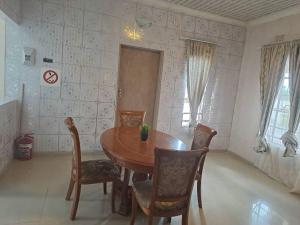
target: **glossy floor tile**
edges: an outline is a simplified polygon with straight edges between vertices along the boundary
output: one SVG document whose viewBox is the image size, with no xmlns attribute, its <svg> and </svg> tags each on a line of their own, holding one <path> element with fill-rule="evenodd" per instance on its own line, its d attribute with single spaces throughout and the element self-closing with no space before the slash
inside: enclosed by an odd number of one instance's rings
<svg viewBox="0 0 300 225">
<path fill-rule="evenodd" d="M 102 185 L 89 185 L 82 188 L 82 193 L 76 221 L 69 221 L 69 213 L 70 203 L 64 200 L 69 177 L 71 160 L 70 155 L 41 155 L 28 162 L 15 161 L 0 179 L 0 225 L 16 224 L 29 225 L 66 225 L 70 224 L 87 225 L 124 225 L 129 224 L 129 217 L 124 217 L 117 214 L 111 214 L 110 202 L 111 194 L 103 195 Z M 206 160 L 203 184 L 203 210 L 199 210 L 197 203 L 197 196 L 194 188 L 190 210 L 189 225 L 300 225 L 300 196 L 290 194 L 287 188 L 271 179 L 249 164 L 227 152 L 210 152 Z M 135 225 L 142 225 L 147 224 L 147 218 L 140 212 Z M 83 159 L 100 158 L 104 156 L 100 154 L 83 155 Z M 181 217 L 176 217 L 171 220 L 173 225 L 181 224 Z M 154 224 L 159 225 L 166 224 L 165 219 L 157 218 Z"/>
</svg>

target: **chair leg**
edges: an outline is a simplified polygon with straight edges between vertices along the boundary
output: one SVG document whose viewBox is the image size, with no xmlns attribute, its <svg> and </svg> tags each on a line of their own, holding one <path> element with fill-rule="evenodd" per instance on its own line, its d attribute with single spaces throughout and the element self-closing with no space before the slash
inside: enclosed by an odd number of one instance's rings
<svg viewBox="0 0 300 225">
<path fill-rule="evenodd" d="M 132 211 L 130 225 L 134 225 L 136 216 L 137 208 L 137 202 L 134 191 L 132 194 Z"/>
<path fill-rule="evenodd" d="M 79 197 L 80 199 L 81 184 L 78 182 L 76 182 L 75 185 L 75 191 L 74 198 L 72 206 L 70 219 L 73 220 L 75 219 L 77 210 L 78 209 Z"/>
<path fill-rule="evenodd" d="M 65 199 L 69 201 L 72 193 L 73 191 L 75 181 L 72 179 L 72 178 L 71 176 L 68 189 L 67 194 Z"/>
<path fill-rule="evenodd" d="M 201 189 L 201 176 L 197 182 L 197 192 L 198 204 L 199 208 L 202 208 L 202 204 Z"/>
<path fill-rule="evenodd" d="M 103 184 L 103 192 L 106 196 L 107 192 L 107 183 L 105 181 Z"/>
<path fill-rule="evenodd" d="M 199 168 L 198 173 L 200 177 L 199 178 L 197 181 L 197 192 L 198 204 L 199 208 L 202 208 L 202 204 L 201 191 L 202 175 L 204 166 L 205 158 L 206 157 L 204 157 L 201 162 Z"/>
<path fill-rule="evenodd" d="M 188 225 L 188 212 L 186 212 L 186 213 L 182 215 L 182 225 Z"/>
<path fill-rule="evenodd" d="M 167 223 L 171 223 L 171 219 L 173 219 L 171 217 L 167 217 L 166 220 Z"/>
<path fill-rule="evenodd" d="M 115 182 L 113 182 L 112 185 L 112 194 L 111 201 L 112 213 L 115 213 L 115 194 L 116 194 L 115 190 L 116 186 L 115 188 Z"/>
<path fill-rule="evenodd" d="M 150 214 L 148 217 L 148 225 L 153 225 L 153 215 Z"/>
</svg>

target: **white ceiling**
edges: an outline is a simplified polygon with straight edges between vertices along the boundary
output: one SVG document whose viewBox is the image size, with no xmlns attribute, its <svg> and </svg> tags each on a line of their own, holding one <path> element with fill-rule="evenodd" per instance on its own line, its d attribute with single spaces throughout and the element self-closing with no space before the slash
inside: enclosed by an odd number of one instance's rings
<svg viewBox="0 0 300 225">
<path fill-rule="evenodd" d="M 300 5 L 300 0 L 160 0 L 167 2 L 186 7 L 192 9 L 207 12 L 221 16 L 227 17 L 238 20 L 246 22 L 274 13 L 278 12 L 285 9 L 298 5 Z"/>
</svg>

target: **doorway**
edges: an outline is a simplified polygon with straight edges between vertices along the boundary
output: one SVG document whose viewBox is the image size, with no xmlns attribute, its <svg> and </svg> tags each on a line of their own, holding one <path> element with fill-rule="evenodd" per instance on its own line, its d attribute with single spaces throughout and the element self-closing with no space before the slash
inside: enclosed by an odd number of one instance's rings
<svg viewBox="0 0 300 225">
<path fill-rule="evenodd" d="M 116 114 L 116 124 L 118 127 L 119 119 L 119 115 L 118 117 L 119 110 L 129 110 L 146 111 L 145 122 L 151 126 L 151 127 L 156 128 L 156 119 L 158 108 L 159 92 L 159 88 L 161 56 L 161 52 L 153 50 L 121 45 L 120 50 L 119 80 L 118 83 L 117 107 Z"/>
</svg>

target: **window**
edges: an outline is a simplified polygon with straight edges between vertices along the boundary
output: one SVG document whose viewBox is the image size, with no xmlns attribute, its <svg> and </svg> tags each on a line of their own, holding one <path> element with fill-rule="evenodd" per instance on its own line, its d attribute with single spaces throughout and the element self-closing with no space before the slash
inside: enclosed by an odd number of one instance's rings
<svg viewBox="0 0 300 225">
<path fill-rule="evenodd" d="M 289 90 L 289 62 L 288 59 L 285 68 L 284 78 L 283 80 L 276 99 L 275 102 L 272 113 L 270 122 L 267 133 L 267 139 L 272 143 L 276 145 L 282 145 L 281 137 L 288 129 L 290 103 Z M 298 140 L 300 136 L 298 131 L 297 134 Z"/>
<path fill-rule="evenodd" d="M 182 126 L 183 127 L 188 127 L 189 125 L 190 119 L 191 121 L 191 116 L 189 102 L 187 90 L 186 88 L 185 93 L 183 109 Z M 200 121 L 202 117 L 202 112 L 201 114 L 202 110 L 201 110 L 202 108 L 202 102 L 199 108 L 197 117 L 197 121 Z"/>
<path fill-rule="evenodd" d="M 5 64 L 5 26 L 4 19 L 3 21 L 0 17 L 0 98 L 4 97 L 4 82 Z"/>
</svg>

